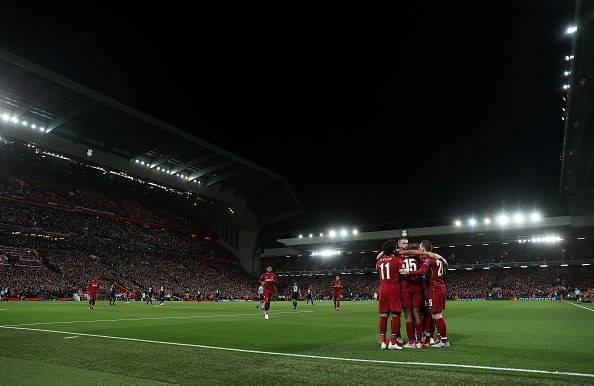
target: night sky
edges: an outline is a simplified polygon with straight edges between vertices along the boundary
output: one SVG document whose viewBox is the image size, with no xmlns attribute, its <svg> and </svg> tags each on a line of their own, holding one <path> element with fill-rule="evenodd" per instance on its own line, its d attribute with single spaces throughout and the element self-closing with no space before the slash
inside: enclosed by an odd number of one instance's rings
<svg viewBox="0 0 594 386">
<path fill-rule="evenodd" d="M 285 176 L 304 207 L 305 214 L 271 226 L 269 231 L 305 231 L 337 225 L 355 226 L 406 219 L 444 218 L 445 223 L 456 217 L 489 214 L 502 209 L 541 208 L 544 214 L 557 214 L 564 204 L 558 193 L 563 135 L 562 109 L 564 57 L 570 50 L 570 40 L 564 33 L 573 18 L 573 1 L 441 2 L 437 5 L 360 2 L 352 5 L 334 4 L 253 5 L 237 8 L 230 4 L 218 9 L 201 9 L 195 4 L 142 7 L 105 6 L 93 9 L 57 4 L 22 6 L 2 4 L 0 47 L 156 117 Z M 407 183 L 411 187 L 397 187 L 397 183 Z"/>
</svg>

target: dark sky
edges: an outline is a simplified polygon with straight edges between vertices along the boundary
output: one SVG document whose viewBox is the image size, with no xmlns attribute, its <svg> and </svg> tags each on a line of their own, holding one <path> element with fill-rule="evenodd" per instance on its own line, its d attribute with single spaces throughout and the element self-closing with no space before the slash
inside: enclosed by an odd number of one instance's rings
<svg viewBox="0 0 594 386">
<path fill-rule="evenodd" d="M 238 8 L 229 3 L 218 9 L 199 8 L 196 4 L 131 7 L 102 5 L 95 9 L 56 3 L 31 6 L 2 4 L 0 46 L 87 86 L 181 128 L 287 177 L 304 207 L 305 214 L 275 225 L 274 230 L 305 230 L 337 225 L 359 225 L 403 219 L 432 218 L 488 213 L 506 208 L 543 208 L 550 212 L 562 204 L 557 192 L 563 136 L 561 116 L 564 57 L 570 50 L 570 40 L 563 34 L 573 17 L 573 1 L 511 1 L 489 2 L 408 2 L 333 4 L 254 5 Z M 424 188 L 397 188 L 397 181 L 420 185 Z"/>
</svg>

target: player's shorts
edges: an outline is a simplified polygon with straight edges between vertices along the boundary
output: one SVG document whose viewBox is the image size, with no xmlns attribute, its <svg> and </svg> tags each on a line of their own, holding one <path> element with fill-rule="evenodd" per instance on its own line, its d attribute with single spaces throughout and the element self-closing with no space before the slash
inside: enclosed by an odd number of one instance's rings
<svg viewBox="0 0 594 386">
<path fill-rule="evenodd" d="M 333 300 L 340 300 L 341 294 L 341 292 L 339 291 L 334 291 L 333 296 Z"/>
<path fill-rule="evenodd" d="M 260 300 L 264 300 L 264 294 L 263 293 L 259 293 L 259 298 Z"/>
<path fill-rule="evenodd" d="M 424 304 L 423 299 L 423 292 L 421 286 L 412 286 L 402 290 L 402 299 L 403 307 L 406 308 L 417 307 L 421 308 Z"/>
<path fill-rule="evenodd" d="M 307 294 L 307 298 L 308 300 L 312 300 L 312 295 L 311 294 Z"/>
<path fill-rule="evenodd" d="M 430 287 L 428 291 L 428 296 L 429 306 L 430 312 L 434 314 L 441 313 L 445 309 L 446 295 L 446 287 L 441 287 L 435 286 L 437 287 Z"/>
<path fill-rule="evenodd" d="M 299 300 L 299 293 L 297 292 L 293 292 L 292 295 L 292 300 Z"/>
<path fill-rule="evenodd" d="M 399 313 L 402 312 L 402 300 L 399 291 L 386 291 L 388 292 L 383 292 L 379 294 L 379 303 L 378 308 L 380 313 L 388 313 L 395 312 Z"/>
<path fill-rule="evenodd" d="M 271 298 L 273 293 L 273 291 L 267 291 L 265 289 L 263 295 L 265 300 L 267 300 Z"/>
</svg>

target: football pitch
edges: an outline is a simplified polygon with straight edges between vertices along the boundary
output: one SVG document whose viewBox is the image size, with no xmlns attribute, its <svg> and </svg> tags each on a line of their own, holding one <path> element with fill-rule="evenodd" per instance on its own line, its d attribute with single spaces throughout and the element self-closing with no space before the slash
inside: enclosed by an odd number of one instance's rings
<svg viewBox="0 0 594 386">
<path fill-rule="evenodd" d="M 0 384 L 190 384 L 378 384 L 383 383 L 432 384 L 594 384 L 594 306 L 558 301 L 538 301 L 448 302 L 445 314 L 451 347 L 383 351 L 379 349 L 377 302 L 344 302 L 339 313 L 333 312 L 332 302 L 319 302 L 313 307 L 301 302 L 295 312 L 290 302 L 272 302 L 269 320 L 265 320 L 254 302 L 191 303 L 171 302 L 162 306 L 120 302 L 111 308 L 106 302 L 98 302 L 94 311 L 88 310 L 86 302 L 20 302 L 0 303 Z"/>
</svg>

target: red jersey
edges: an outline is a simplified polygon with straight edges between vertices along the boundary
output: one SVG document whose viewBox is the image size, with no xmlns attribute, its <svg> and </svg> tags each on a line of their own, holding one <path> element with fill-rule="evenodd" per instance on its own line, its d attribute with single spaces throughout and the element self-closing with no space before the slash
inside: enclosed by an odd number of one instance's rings
<svg viewBox="0 0 594 386">
<path fill-rule="evenodd" d="M 420 256 L 412 255 L 406 255 L 406 250 L 402 250 L 399 252 L 399 256 L 402 260 L 402 264 L 401 268 L 406 269 L 410 271 L 416 271 L 420 269 L 421 265 L 421 260 Z M 410 276 L 403 276 L 401 285 L 403 290 L 406 291 L 411 287 L 420 287 L 422 284 L 422 278 L 408 275 Z"/>
<path fill-rule="evenodd" d="M 431 257 L 427 256 L 428 257 L 424 257 L 423 262 L 419 270 L 411 271 L 410 270 L 409 275 L 416 276 L 428 276 L 428 287 L 445 287 L 445 282 L 444 284 L 443 278 L 445 275 L 445 268 L 442 262 Z"/>
<path fill-rule="evenodd" d="M 259 281 L 261 283 L 263 283 L 264 291 L 269 292 L 273 292 L 275 288 L 275 284 L 279 282 L 278 281 L 277 276 L 273 273 L 265 273 L 260 276 Z"/>
<path fill-rule="evenodd" d="M 392 291 L 396 289 L 400 291 L 400 282 L 401 278 L 398 270 L 403 266 L 403 259 L 399 256 L 389 255 L 385 255 L 376 262 L 376 270 L 377 268 L 380 284 L 380 293 Z"/>
<path fill-rule="evenodd" d="M 99 289 L 99 281 L 95 280 L 93 280 L 89 282 L 88 287 L 88 293 L 90 297 L 96 297 L 97 294 Z"/>
<path fill-rule="evenodd" d="M 331 285 L 332 289 L 333 287 L 334 292 L 340 292 L 342 287 L 342 282 L 339 278 L 339 280 L 334 280 Z"/>
</svg>

